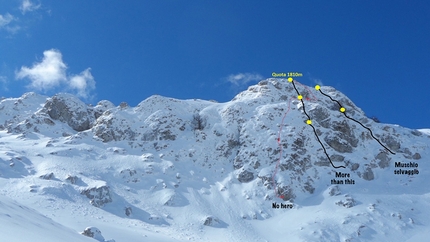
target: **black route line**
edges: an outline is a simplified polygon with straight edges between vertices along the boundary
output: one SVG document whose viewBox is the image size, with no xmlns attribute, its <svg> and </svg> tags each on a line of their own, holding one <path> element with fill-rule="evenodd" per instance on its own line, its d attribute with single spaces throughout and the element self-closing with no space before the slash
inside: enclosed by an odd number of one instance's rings
<svg viewBox="0 0 430 242">
<path fill-rule="evenodd" d="M 320 144 L 323 149 L 326 156 L 330 162 L 333 168 L 347 168 L 344 166 L 335 166 L 332 161 L 327 152 L 326 149 L 322 143 L 317 133 L 315 127 L 311 124 L 307 124 L 311 126 L 317 139 L 317 140 Z M 310 116 L 307 114 L 304 103 L 303 99 L 298 99 L 300 100 L 302 104 L 303 110 L 309 121 L 310 120 L 311 120 Z M 294 88 L 298 95 L 300 95 L 300 94 L 295 85 L 293 79 L 292 83 Z"/>
<path fill-rule="evenodd" d="M 376 138 L 373 134 L 373 133 L 370 128 L 369 128 L 365 126 L 360 122 L 356 120 L 355 119 L 348 116 L 345 112 L 345 111 L 341 113 L 343 113 L 345 117 L 361 125 L 361 126 L 369 131 L 373 139 L 374 139 L 383 147 L 392 154 L 394 155 L 395 153 L 393 152 L 383 144 L 381 143 L 379 139 Z M 343 107 L 338 100 L 333 99 L 332 97 L 326 94 L 319 89 L 320 93 L 329 98 L 334 102 L 336 102 L 339 106 L 339 108 L 341 108 Z M 297 89 L 296 90 L 297 92 Z"/>
</svg>

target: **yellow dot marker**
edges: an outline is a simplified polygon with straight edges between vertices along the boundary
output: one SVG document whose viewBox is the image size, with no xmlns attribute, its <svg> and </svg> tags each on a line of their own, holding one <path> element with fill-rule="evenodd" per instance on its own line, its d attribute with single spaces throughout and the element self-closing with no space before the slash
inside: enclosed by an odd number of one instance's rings
<svg viewBox="0 0 430 242">
<path fill-rule="evenodd" d="M 286 80 L 288 80 L 288 82 L 292 82 L 293 80 L 294 79 L 290 77 Z"/>
<path fill-rule="evenodd" d="M 315 88 L 316 90 L 320 90 L 320 86 L 318 85 L 316 85 Z"/>
<path fill-rule="evenodd" d="M 340 113 L 341 111 L 342 113 L 346 111 L 347 110 L 343 107 L 341 107 L 340 109 Z"/>
<path fill-rule="evenodd" d="M 312 122 L 311 120 L 307 120 L 306 122 L 309 126 L 310 124 L 311 126 Z"/>
<path fill-rule="evenodd" d="M 303 96 L 302 98 L 302 95 L 298 95 L 298 99 L 301 100 L 302 100 Z"/>
</svg>

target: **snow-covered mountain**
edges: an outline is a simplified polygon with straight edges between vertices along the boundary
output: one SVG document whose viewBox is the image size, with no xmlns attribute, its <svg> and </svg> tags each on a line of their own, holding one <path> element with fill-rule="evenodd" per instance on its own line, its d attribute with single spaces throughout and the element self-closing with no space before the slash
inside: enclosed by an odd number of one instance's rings
<svg viewBox="0 0 430 242">
<path fill-rule="evenodd" d="M 430 183 L 429 179 L 430 135 L 428 130 L 413 130 L 396 125 L 377 123 L 370 119 L 343 94 L 331 87 L 322 86 L 320 90 L 283 79 L 267 79 L 241 93 L 228 103 L 199 100 L 181 100 L 157 96 L 150 97 L 133 108 L 122 102 L 117 108 L 110 101 L 101 101 L 95 106 L 87 105 L 73 95 L 61 93 L 49 98 L 33 93 L 27 93 L 18 98 L 7 98 L 0 101 L 0 217 L 2 234 L 8 234 L 7 241 L 39 241 L 37 236 L 46 236 L 46 241 L 58 241 L 58 235 L 65 241 L 91 241 L 90 237 L 100 241 L 273 241 L 424 241 L 430 236 Z"/>
</svg>

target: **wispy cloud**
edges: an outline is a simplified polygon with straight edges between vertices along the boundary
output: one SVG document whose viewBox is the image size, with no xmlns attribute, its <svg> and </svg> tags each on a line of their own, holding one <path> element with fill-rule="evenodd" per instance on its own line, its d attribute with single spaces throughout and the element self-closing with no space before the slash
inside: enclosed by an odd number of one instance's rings
<svg viewBox="0 0 430 242">
<path fill-rule="evenodd" d="M 19 18 L 15 15 L 9 14 L 11 13 L 7 13 L 5 14 L 0 14 L 0 30 L 4 30 L 8 32 L 13 35 L 20 31 L 21 30 L 26 29 L 26 27 L 29 21 L 31 21 L 35 20 L 34 16 L 30 17 L 26 17 L 22 16 Z M 42 5 L 39 3 L 35 3 L 30 0 L 21 0 L 19 7 L 20 10 L 23 15 L 27 14 L 26 13 L 35 11 L 41 8 Z M 12 36 L 7 36 L 10 37 Z"/>
<path fill-rule="evenodd" d="M 88 98 L 90 91 L 94 90 L 96 82 L 95 82 L 94 78 L 90 72 L 91 68 L 88 68 L 82 72 L 78 75 L 73 76 L 70 78 L 69 85 L 70 88 L 76 90 L 79 97 Z"/>
<path fill-rule="evenodd" d="M 8 13 L 4 14 L 6 15 L 1 15 L 0 13 L 0 28 L 5 28 L 14 20 L 15 20 L 14 16 Z"/>
<path fill-rule="evenodd" d="M 6 91 L 8 91 L 7 85 L 8 83 L 8 78 L 5 76 L 0 76 L 0 85 L 1 85 L 3 90 Z"/>
<path fill-rule="evenodd" d="M 322 87 L 323 83 L 322 80 L 318 78 L 310 78 L 313 83 L 316 84 L 321 85 Z"/>
<path fill-rule="evenodd" d="M 29 88 L 35 90 L 45 92 L 61 87 L 67 89 L 75 91 L 77 95 L 83 98 L 88 98 L 90 92 L 95 89 L 95 82 L 94 77 L 90 74 L 90 67 L 77 75 L 73 75 L 69 76 L 66 74 L 67 66 L 63 61 L 61 51 L 54 49 L 43 51 L 44 58 L 40 62 L 36 63 L 31 67 L 22 66 L 20 70 L 16 72 L 16 79 L 24 79 L 26 78 L 30 80 Z"/>
<path fill-rule="evenodd" d="M 252 73 L 237 73 L 239 74 L 235 74 L 229 75 L 226 79 L 227 81 L 237 86 L 242 86 L 247 84 L 250 82 L 255 81 L 259 81 L 263 79 L 263 78 L 260 74 Z"/>
<path fill-rule="evenodd" d="M 322 79 L 319 78 L 312 75 L 311 73 L 307 72 L 306 75 L 310 81 L 314 84 L 317 84 L 322 86 L 323 84 L 323 83 Z"/>
<path fill-rule="evenodd" d="M 41 4 L 35 4 L 33 3 L 29 0 L 23 0 L 20 6 L 20 11 L 21 9 L 22 14 L 26 14 L 25 13 L 34 11 L 40 8 L 41 6 Z"/>
</svg>

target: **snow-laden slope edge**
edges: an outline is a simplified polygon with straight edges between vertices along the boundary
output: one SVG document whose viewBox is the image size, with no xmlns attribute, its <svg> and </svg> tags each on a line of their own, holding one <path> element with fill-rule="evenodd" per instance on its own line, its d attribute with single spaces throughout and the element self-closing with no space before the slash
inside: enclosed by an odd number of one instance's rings
<svg viewBox="0 0 430 242">
<path fill-rule="evenodd" d="M 393 241 L 400 240 L 399 234 L 385 228 L 395 228 L 406 234 L 419 231 L 422 226 L 428 226 L 425 215 L 429 205 L 419 201 L 428 194 L 428 181 L 429 137 L 417 131 L 393 125 L 374 123 L 343 94 L 330 87 L 322 87 L 323 91 L 342 103 L 350 116 L 371 128 L 376 136 L 397 154 L 391 155 L 382 147 L 358 124 L 345 119 L 335 104 L 312 89 L 298 84 L 298 88 L 305 99 L 305 106 L 328 153 L 335 164 L 348 166 L 341 172 L 350 173 L 355 185 L 330 185 L 336 171 L 331 167 L 311 128 L 306 123 L 302 105 L 290 83 L 281 79 L 267 79 L 237 95 L 230 103 L 216 103 L 200 100 L 178 100 L 154 95 L 133 108 L 123 103 L 118 108 L 108 101 L 101 101 L 94 107 L 90 107 L 71 95 L 59 94 L 51 98 L 27 94 L 20 98 L 1 100 L 0 106 L 4 131 L 0 131 L 0 185 L 4 187 L 1 193 L 39 211 L 58 222 L 79 231 L 88 226 L 95 226 L 101 229 L 105 237 L 121 241 L 139 241 L 143 236 L 152 241 L 180 240 L 231 241 L 283 241 L 288 233 L 297 241 L 331 241 L 335 240 L 389 238 Z M 395 162 L 418 163 L 419 175 L 394 175 Z M 272 209 L 272 203 L 293 204 L 293 209 Z M 358 222 L 341 222 L 357 216 L 364 218 Z M 401 204 L 418 204 L 410 207 L 414 212 L 403 209 Z M 365 233 L 363 227 L 375 226 L 379 228 Z M 370 212 L 368 206 L 377 206 L 379 213 Z M 277 224 L 290 224 L 293 218 L 295 226 L 281 227 Z M 273 228 L 269 233 L 259 227 Z M 272 180 L 278 162 L 280 168 Z M 291 109 L 281 123 L 289 105 Z M 28 95 L 35 99 L 27 104 Z M 276 142 L 279 135 L 281 146 Z M 275 186 L 280 194 L 275 194 Z"/>
<path fill-rule="evenodd" d="M 0 196 L 0 209 L 1 241 L 26 241 L 30 242 L 43 241 L 49 242 L 68 241 L 83 241 L 90 242 L 95 240 L 88 238 L 81 235 L 77 232 L 58 223 L 34 210 L 27 207 L 13 200 L 3 196 Z"/>
</svg>

